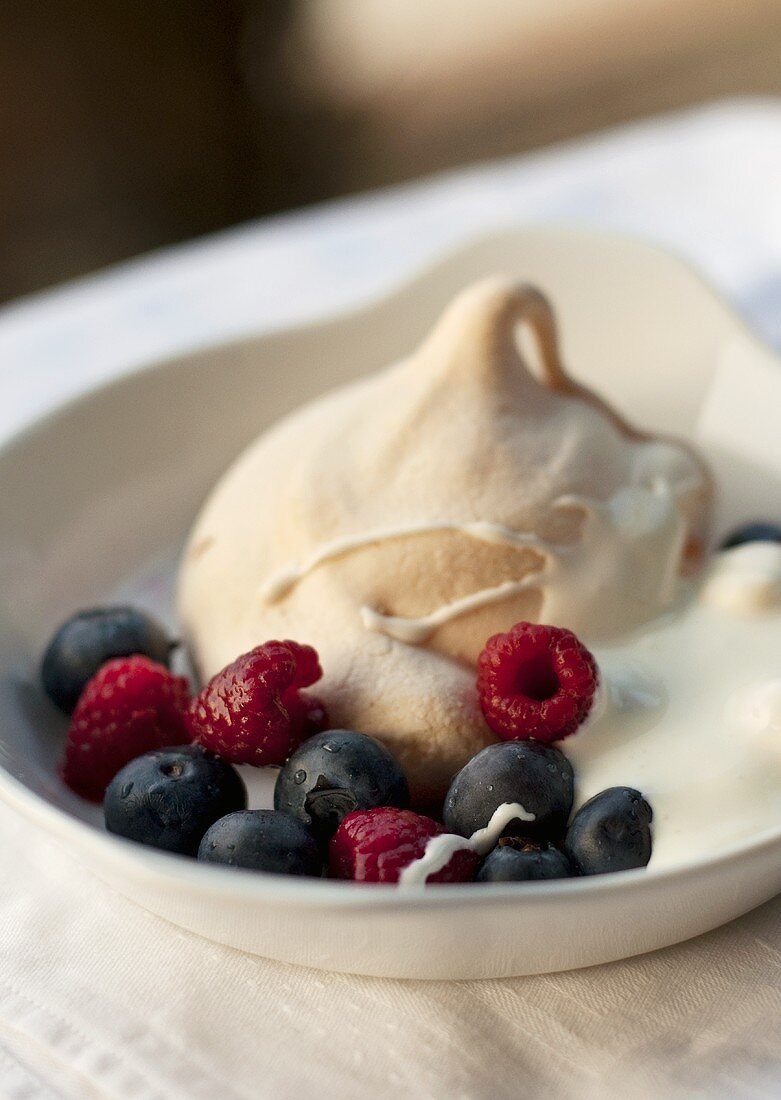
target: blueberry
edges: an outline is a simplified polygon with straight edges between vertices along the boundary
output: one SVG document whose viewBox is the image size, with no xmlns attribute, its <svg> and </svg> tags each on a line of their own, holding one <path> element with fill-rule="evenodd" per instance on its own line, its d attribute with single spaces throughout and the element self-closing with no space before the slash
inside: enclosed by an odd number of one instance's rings
<svg viewBox="0 0 781 1100">
<path fill-rule="evenodd" d="M 781 543 L 781 527 L 772 523 L 762 522 L 752 522 L 740 526 L 727 535 L 721 543 L 718 549 L 725 550 L 747 543 L 760 541 Z"/>
<path fill-rule="evenodd" d="M 559 849 L 544 843 L 540 845 L 518 837 L 505 837 L 500 840 L 497 847 L 486 857 L 476 877 L 477 882 L 497 882 L 526 881 L 564 878 L 573 875 L 573 870 L 567 857 Z"/>
<path fill-rule="evenodd" d="M 148 615 L 129 607 L 108 607 L 80 612 L 68 619 L 55 633 L 44 654 L 41 667 L 41 674 L 44 690 L 55 705 L 67 715 L 72 712 L 86 684 L 106 661 L 115 658 L 141 654 L 167 666 L 171 643 L 163 627 Z"/>
<path fill-rule="evenodd" d="M 242 779 L 232 766 L 196 746 L 186 745 L 153 751 L 137 757 L 120 770 L 108 786 L 104 801 L 105 824 L 108 831 L 140 843 L 180 854 L 196 855 L 202 836 L 213 823 L 227 814 L 247 807 L 247 793 Z"/>
<path fill-rule="evenodd" d="M 203 837 L 198 852 L 198 860 L 277 874 L 319 877 L 322 873 L 322 860 L 318 845 L 310 831 L 302 822 L 288 814 L 273 810 L 245 810 L 229 814 L 213 824 Z"/>
<path fill-rule="evenodd" d="M 651 807 L 638 790 L 625 787 L 612 787 L 598 794 L 585 803 L 575 815 L 568 829 L 564 848 L 579 874 L 591 875 L 642 867 L 648 864 L 651 855 L 652 845 L 650 824 L 653 816 Z"/>
<path fill-rule="evenodd" d="M 275 809 L 291 814 L 313 830 L 318 839 L 323 841 L 333 835 L 343 818 L 353 811 L 385 806 L 403 809 L 409 805 L 409 795 L 407 782 L 399 764 L 387 748 L 371 736 L 346 730 L 331 730 L 308 739 L 291 756 L 278 775 L 274 796 Z"/>
<path fill-rule="evenodd" d="M 521 835 L 531 838 L 554 839 L 563 833 L 572 806 L 574 782 L 572 766 L 564 755 L 554 747 L 531 741 L 509 741 L 490 745 L 470 760 L 455 777 L 445 798 L 443 820 L 448 831 L 467 836 L 487 825 L 495 810 L 504 803 L 520 803 L 526 811 L 535 815 L 534 822 L 511 821 L 503 835 Z"/>
</svg>

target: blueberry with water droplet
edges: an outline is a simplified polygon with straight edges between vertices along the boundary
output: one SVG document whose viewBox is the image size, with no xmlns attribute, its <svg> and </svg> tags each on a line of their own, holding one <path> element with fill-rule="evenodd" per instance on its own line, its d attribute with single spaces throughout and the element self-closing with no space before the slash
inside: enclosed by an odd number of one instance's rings
<svg viewBox="0 0 781 1100">
<path fill-rule="evenodd" d="M 274 796 L 274 808 L 293 815 L 313 831 L 319 840 L 324 841 L 331 837 L 345 816 L 355 810 L 366 810 L 382 806 L 406 808 L 409 802 L 407 781 L 399 764 L 387 748 L 373 737 L 348 730 L 331 730 L 308 739 L 294 752 L 277 777 Z"/>
<path fill-rule="evenodd" d="M 642 867 L 648 864 L 652 850 L 651 822 L 653 815 L 650 805 L 638 790 L 625 787 L 613 787 L 599 793 L 584 804 L 573 817 L 567 832 L 564 849 L 579 873 L 583 875 L 599 874 Z"/>
<path fill-rule="evenodd" d="M 535 814 L 535 820 L 530 822 L 514 819 L 506 826 L 505 835 L 518 835 L 540 839 L 556 839 L 563 834 L 573 801 L 574 779 L 572 766 L 562 752 L 553 746 L 531 741 L 506 741 L 488 746 L 471 759 L 455 777 L 446 796 L 443 809 L 443 820 L 448 831 L 467 837 L 487 825 L 495 811 L 504 803 L 519 803 L 527 812 Z"/>
<path fill-rule="evenodd" d="M 176 853 L 195 856 L 204 833 L 215 821 L 229 813 L 247 807 L 247 792 L 241 777 L 231 765 L 196 746 L 188 745 L 152 751 L 134 759 L 119 771 L 107 788 L 104 801 L 105 824 L 108 831 L 134 841 Z"/>
</svg>

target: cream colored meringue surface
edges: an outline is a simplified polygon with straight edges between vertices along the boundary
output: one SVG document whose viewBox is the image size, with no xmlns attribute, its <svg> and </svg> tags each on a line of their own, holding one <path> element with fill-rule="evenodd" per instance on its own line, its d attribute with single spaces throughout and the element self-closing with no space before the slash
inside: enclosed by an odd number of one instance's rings
<svg viewBox="0 0 781 1100">
<path fill-rule="evenodd" d="M 290 638 L 316 646 L 325 674 L 315 691 L 326 702 L 333 725 L 376 734 L 401 758 L 417 803 L 440 799 L 456 769 L 493 738 L 478 708 L 473 663 L 488 637 L 524 618 L 570 627 L 589 644 L 600 644 L 661 613 L 675 601 L 680 573 L 697 559 L 707 521 L 710 481 L 697 456 L 679 443 L 644 436 L 622 422 L 602 401 L 570 380 L 559 363 L 551 311 L 539 292 L 495 278 L 475 284 L 455 299 L 421 347 L 385 371 L 312 402 L 265 433 L 244 453 L 213 490 L 194 528 L 180 572 L 180 612 L 200 676 L 207 678 L 238 655 L 269 638 Z M 519 328 L 526 323 L 537 341 L 536 354 L 528 359 L 519 352 Z"/>
</svg>

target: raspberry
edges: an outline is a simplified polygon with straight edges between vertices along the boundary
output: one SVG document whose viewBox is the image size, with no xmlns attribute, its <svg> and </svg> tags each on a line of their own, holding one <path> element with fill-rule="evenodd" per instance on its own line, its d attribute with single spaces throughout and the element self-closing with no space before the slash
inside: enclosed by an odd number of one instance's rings
<svg viewBox="0 0 781 1100">
<path fill-rule="evenodd" d="M 508 633 L 495 635 L 489 639 L 478 660 L 477 688 L 481 706 L 488 725 L 503 740 L 536 740 L 547 743 L 565 738 L 576 731 L 590 711 L 599 681 L 599 671 L 594 657 L 572 632 L 561 628 L 519 621 Z"/>
<path fill-rule="evenodd" d="M 189 699 L 189 689 L 186 679 L 171 675 L 168 669 L 144 656 L 108 660 L 86 684 L 72 715 L 61 771 L 62 778 L 76 793 L 95 801 L 100 801 L 108 784 L 124 765 L 145 752 L 189 741 L 185 717 Z"/>
<path fill-rule="evenodd" d="M 269 641 L 236 659 L 213 678 L 193 701 L 189 711 L 188 718 L 192 739 L 228 761 L 257 765 L 282 764 L 301 741 L 327 727 L 327 713 L 319 701 L 299 691 L 320 679 L 322 672 L 316 651 L 311 647 L 291 641 Z"/>
<path fill-rule="evenodd" d="M 446 832 L 445 827 L 430 818 L 409 811 L 388 807 L 382 807 L 363 811 L 356 811 L 345 817 L 330 842 L 329 855 L 330 877 L 366 882 L 397 883 L 403 869 L 422 856 L 430 839 Z M 481 859 L 474 851 L 463 849 L 456 852 L 442 870 L 428 876 L 426 883 L 449 883 L 471 881 Z"/>
</svg>

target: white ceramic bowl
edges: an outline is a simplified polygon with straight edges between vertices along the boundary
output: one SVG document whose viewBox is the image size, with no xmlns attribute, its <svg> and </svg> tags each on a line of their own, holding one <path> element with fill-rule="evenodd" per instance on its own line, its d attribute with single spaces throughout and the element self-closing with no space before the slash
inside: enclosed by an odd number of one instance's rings
<svg viewBox="0 0 781 1100">
<path fill-rule="evenodd" d="M 169 606 L 176 555 L 205 493 L 230 460 L 264 427 L 305 399 L 381 366 L 412 348 L 453 294 L 476 277 L 499 272 L 537 283 L 551 296 L 561 320 L 565 357 L 578 377 L 605 393 L 620 409 L 652 429 L 690 432 L 720 357 L 728 346 L 758 360 L 769 356 L 718 298 L 678 261 L 646 245 L 569 230 L 517 230 L 477 242 L 443 260 L 377 304 L 324 323 L 219 347 L 144 369 L 67 405 L 10 442 L 0 453 L 0 793 L 105 881 L 149 910 L 215 941 L 278 959 L 323 968 L 383 976 L 445 978 L 506 976 L 586 966 L 662 947 L 708 930 L 767 900 L 781 889 L 781 830 L 689 866 L 540 884 L 436 887 L 405 895 L 392 888 L 287 879 L 205 866 L 109 837 L 101 828 L 100 813 L 65 790 L 55 775 L 64 724 L 41 697 L 36 678 L 38 658 L 52 627 L 75 609 L 122 595 L 154 607 Z M 726 518 L 740 518 L 740 504 L 726 503 Z"/>
</svg>

